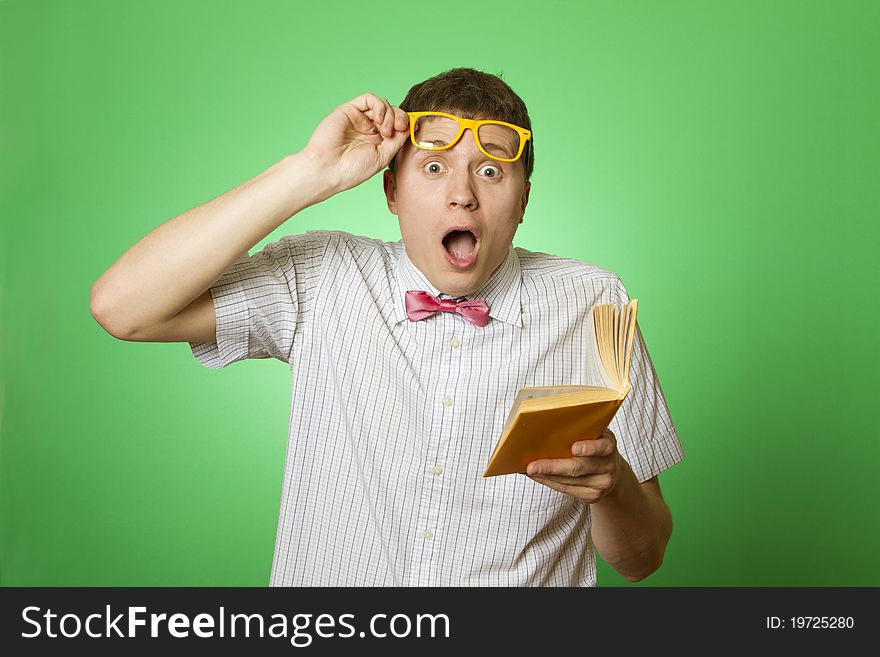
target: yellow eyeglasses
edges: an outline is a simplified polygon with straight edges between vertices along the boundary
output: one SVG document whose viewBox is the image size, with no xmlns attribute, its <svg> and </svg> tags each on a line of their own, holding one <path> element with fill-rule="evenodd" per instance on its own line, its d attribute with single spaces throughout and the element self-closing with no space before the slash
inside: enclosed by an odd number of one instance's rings
<svg viewBox="0 0 880 657">
<path fill-rule="evenodd" d="M 442 112 L 427 111 L 423 112 L 409 112 L 411 141 L 417 148 L 435 151 L 451 148 L 458 142 L 465 129 L 471 130 L 479 150 L 488 157 L 504 162 L 515 162 L 520 158 L 531 135 L 531 131 L 509 123 L 493 120 L 473 120 Z"/>
</svg>

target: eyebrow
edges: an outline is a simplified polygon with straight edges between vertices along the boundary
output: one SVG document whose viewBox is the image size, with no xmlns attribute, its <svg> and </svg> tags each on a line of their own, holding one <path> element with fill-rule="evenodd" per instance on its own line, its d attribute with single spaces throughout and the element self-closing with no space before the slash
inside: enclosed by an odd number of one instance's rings
<svg viewBox="0 0 880 657">
<path fill-rule="evenodd" d="M 486 150 L 492 152 L 492 151 L 507 155 L 513 152 L 502 145 L 491 143 L 484 143 L 483 145 Z M 437 139 L 439 140 L 422 141 L 418 142 L 422 145 L 443 146 L 448 145 L 447 141 Z"/>
<path fill-rule="evenodd" d="M 508 152 L 504 147 L 497 144 L 488 143 L 483 145 L 487 151 L 492 152 L 500 153 L 501 155 L 513 157 L 516 154 L 512 151 Z M 425 160 L 432 157 L 437 157 L 438 151 L 431 151 L 417 147 L 415 150 L 415 156 Z M 432 141 L 420 141 L 419 144 L 432 144 L 436 146 L 444 146 L 448 143 L 440 139 L 436 139 Z M 499 165 L 506 164 L 503 162 L 498 162 Z"/>
<path fill-rule="evenodd" d="M 498 144 L 490 143 L 482 143 L 483 147 L 487 150 L 490 150 L 494 149 L 503 153 L 509 152 L 503 146 Z"/>
</svg>

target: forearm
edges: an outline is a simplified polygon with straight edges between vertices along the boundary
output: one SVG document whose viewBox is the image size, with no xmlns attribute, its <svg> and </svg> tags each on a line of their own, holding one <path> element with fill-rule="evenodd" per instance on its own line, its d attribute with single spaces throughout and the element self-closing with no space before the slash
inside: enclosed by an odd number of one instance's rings
<svg viewBox="0 0 880 657">
<path fill-rule="evenodd" d="M 593 543 L 604 560 L 630 581 L 637 581 L 645 578 L 660 566 L 672 529 L 672 520 L 670 512 L 662 497 L 645 491 L 623 456 L 619 457 L 621 470 L 618 481 L 611 493 L 600 501 L 591 505 L 591 528 Z"/>
<path fill-rule="evenodd" d="M 111 333 L 126 333 L 141 327 L 156 325 L 174 316 L 210 287 L 229 267 L 233 262 L 297 212 L 332 195 L 332 191 L 323 189 L 324 184 L 316 167 L 308 156 L 301 152 L 286 157 L 252 179 L 218 197 L 167 221 L 141 239 L 114 263 L 93 285 L 91 293 L 92 314 Z"/>
</svg>

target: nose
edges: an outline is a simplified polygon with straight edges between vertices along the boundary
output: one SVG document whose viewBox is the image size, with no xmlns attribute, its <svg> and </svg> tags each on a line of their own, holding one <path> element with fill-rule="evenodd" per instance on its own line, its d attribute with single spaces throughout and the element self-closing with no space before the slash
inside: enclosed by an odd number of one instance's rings
<svg viewBox="0 0 880 657">
<path fill-rule="evenodd" d="M 471 183 L 469 172 L 465 170 L 462 172 L 458 172 L 451 177 L 448 192 L 448 207 L 455 208 L 459 207 L 472 210 L 476 208 L 478 204 Z"/>
<path fill-rule="evenodd" d="M 470 129 L 466 129 L 458 142 L 452 147 L 451 151 L 458 151 L 458 160 L 461 164 L 454 167 L 453 173 L 447 178 L 448 182 L 447 193 L 447 203 L 450 208 L 463 208 L 471 210 L 478 208 L 478 203 L 468 162 L 470 149 L 476 149 Z"/>
</svg>

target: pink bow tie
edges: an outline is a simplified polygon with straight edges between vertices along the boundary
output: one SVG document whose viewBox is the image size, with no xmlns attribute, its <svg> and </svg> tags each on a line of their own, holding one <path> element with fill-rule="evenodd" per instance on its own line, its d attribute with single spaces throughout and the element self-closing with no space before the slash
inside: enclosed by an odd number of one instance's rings
<svg viewBox="0 0 880 657">
<path fill-rule="evenodd" d="M 424 291 L 408 290 L 405 296 L 405 304 L 407 315 L 410 321 L 419 321 L 440 312 L 454 312 L 460 315 L 473 324 L 483 327 L 488 323 L 488 305 L 485 300 L 454 301 L 449 299 L 440 299 Z"/>
</svg>

